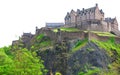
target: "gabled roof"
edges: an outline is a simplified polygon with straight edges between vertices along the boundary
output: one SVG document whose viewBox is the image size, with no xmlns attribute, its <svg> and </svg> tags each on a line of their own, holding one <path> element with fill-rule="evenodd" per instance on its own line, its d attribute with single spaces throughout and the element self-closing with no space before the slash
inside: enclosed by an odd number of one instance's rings
<svg viewBox="0 0 120 75">
<path fill-rule="evenodd" d="M 94 12 L 96 8 L 97 7 L 92 7 L 87 9 L 83 10 L 86 12 Z"/>
<path fill-rule="evenodd" d="M 85 8 L 81 9 L 83 10 L 77 9 L 77 12 L 76 12 L 72 9 L 70 13 L 67 13 L 66 17 L 65 15 L 65 19 L 69 19 L 70 18 L 70 14 L 73 13 L 74 14 L 75 12 L 75 15 L 82 15 L 87 13 L 91 13 L 95 12 L 96 8 L 98 8 L 98 4 L 96 4 L 96 6 L 90 8 L 84 9 Z M 105 13 L 101 10 L 103 9 L 99 10 L 101 14 L 103 14 Z"/>
<path fill-rule="evenodd" d="M 77 15 L 77 13 L 72 9 L 70 13 L 70 15 L 73 14 L 73 15 Z"/>
<path fill-rule="evenodd" d="M 116 18 L 105 18 L 105 21 L 108 22 L 113 23 L 115 19 Z"/>
<path fill-rule="evenodd" d="M 65 20 L 70 18 L 70 13 L 68 11 L 66 17 L 65 15 Z"/>
<path fill-rule="evenodd" d="M 84 9 L 84 8 L 81 10 L 77 9 L 77 13 L 76 11 L 77 15 L 81 15 L 92 12 L 95 12 L 96 7 L 90 7 L 92 8 Z"/>
<path fill-rule="evenodd" d="M 104 14 L 103 10 L 101 8 L 100 13 L 103 14 Z"/>
</svg>

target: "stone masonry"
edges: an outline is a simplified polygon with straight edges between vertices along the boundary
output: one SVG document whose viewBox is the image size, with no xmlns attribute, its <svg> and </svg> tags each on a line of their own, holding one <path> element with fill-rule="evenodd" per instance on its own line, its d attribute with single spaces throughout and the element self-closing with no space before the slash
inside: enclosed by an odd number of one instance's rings
<svg viewBox="0 0 120 75">
<path fill-rule="evenodd" d="M 98 31 L 108 31 L 106 32 L 114 31 L 118 31 L 118 23 L 116 18 L 104 18 L 104 14 L 105 15 L 103 11 L 101 10 L 103 9 L 99 10 L 98 4 L 96 4 L 96 6 L 86 9 L 83 8 L 82 10 L 77 9 L 76 13 L 74 10 L 70 10 L 72 11 L 70 13 L 69 11 L 65 17 L 65 27 L 76 27 L 80 29 L 81 30 L 91 30 L 95 31 L 93 30 Z"/>
<path fill-rule="evenodd" d="M 62 41 L 67 38 L 68 39 L 82 39 L 87 38 L 91 40 L 92 39 L 94 39 L 104 41 L 108 40 L 111 37 L 105 36 L 99 36 L 93 33 L 85 33 L 84 31 L 80 31 L 82 30 L 89 31 L 97 31 L 110 32 L 116 35 L 115 39 L 116 43 L 120 43 L 120 36 L 119 38 L 120 34 L 120 31 L 118 29 L 118 23 L 116 18 L 104 18 L 104 13 L 101 9 L 100 11 L 97 3 L 96 6 L 86 9 L 82 8 L 84 9 L 80 10 L 78 9 L 76 13 L 73 9 L 69 14 L 68 12 L 66 16 L 65 17 L 65 23 L 64 27 L 75 27 L 81 30 L 79 31 L 77 32 L 68 32 L 59 30 L 59 32 L 58 33 L 54 32 L 53 31 L 54 28 L 44 27 L 40 28 L 36 27 L 36 31 L 34 35 L 30 33 L 23 33 L 23 35 L 21 37 L 22 43 L 23 43 L 25 47 L 29 47 L 30 45 L 30 40 L 34 38 L 34 36 L 38 36 L 40 34 L 45 34 L 45 36 L 48 36 L 51 40 L 58 41 Z M 19 43 L 20 38 L 19 40 L 16 40 L 12 42 L 12 45 L 16 45 L 19 44 Z"/>
</svg>

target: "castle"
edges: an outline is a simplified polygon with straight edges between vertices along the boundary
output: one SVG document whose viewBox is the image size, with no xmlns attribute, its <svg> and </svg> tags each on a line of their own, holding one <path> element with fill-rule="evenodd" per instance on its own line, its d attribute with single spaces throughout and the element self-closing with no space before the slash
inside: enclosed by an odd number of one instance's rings
<svg viewBox="0 0 120 75">
<path fill-rule="evenodd" d="M 89 42 L 86 46 L 84 41 L 80 41 L 84 39 L 85 41 L 85 38 L 89 40 L 89 41 L 95 39 L 93 40 L 107 41 L 112 38 L 112 42 L 114 40 L 114 41 L 112 44 L 115 42 L 120 44 L 120 33 L 118 29 L 118 25 L 117 20 L 116 18 L 104 18 L 104 12 L 101 10 L 99 10 L 97 3 L 96 6 L 88 9 L 79 10 L 79 8 L 76 13 L 74 10 L 73 10 L 65 16 L 65 23 L 64 27 L 71 27 L 79 30 L 70 32 L 65 30 L 66 31 L 62 31 L 62 30 L 60 27 L 64 25 L 61 23 L 47 23 L 45 27 L 40 28 L 36 27 L 36 31 L 35 34 L 27 33 L 23 33 L 23 34 L 19 40 L 16 40 L 12 42 L 13 47 L 20 46 L 21 48 L 21 44 L 22 42 L 22 47 L 29 48 L 27 49 L 33 51 L 32 48 L 35 48 L 34 50 L 41 58 L 41 59 L 45 61 L 44 65 L 46 66 L 49 71 L 54 72 L 61 70 L 62 68 L 66 68 L 64 70 L 66 69 L 66 75 L 69 71 L 70 72 L 68 75 L 72 74 L 73 71 L 77 73 L 76 71 L 84 70 L 82 69 L 77 69 L 81 67 L 81 65 L 86 68 L 85 66 L 86 64 L 89 65 L 93 65 L 89 67 L 91 68 L 89 69 L 94 71 L 97 67 L 99 67 L 103 68 L 105 64 L 109 65 L 109 63 L 107 62 L 102 60 L 106 58 L 105 54 L 102 54 L 105 52 L 104 49 L 100 48 L 95 44 L 91 42 Z M 42 36 L 47 37 L 51 40 L 48 41 L 52 41 L 53 45 L 51 46 L 49 46 L 41 47 L 40 43 L 42 42 L 46 44 L 46 39 L 38 39 L 38 36 L 42 35 L 40 34 L 45 34 Z M 97 34 L 104 33 L 111 33 L 117 34 L 113 36 L 99 35 Z M 114 54 L 117 54 L 116 49 L 113 45 L 112 48 L 110 48 L 114 53 L 110 56 L 114 58 Z M 84 47 L 84 48 L 78 49 L 79 47 L 76 47 L 78 50 L 74 50 L 74 53 L 72 50 L 72 47 L 79 46 Z M 87 60 L 82 62 L 80 61 L 78 61 L 79 59 L 83 60 L 83 59 Z M 57 67 L 62 64 L 63 66 L 64 67 L 57 68 Z M 58 28 L 58 29 L 55 33 L 53 30 Z M 38 51 L 35 47 L 39 47 Z M 101 58 L 99 58 L 99 56 L 104 56 Z M 77 66 L 78 66 L 77 68 L 73 69 L 73 68 Z M 111 62 L 114 61 L 112 58 Z M 59 62 L 60 61 L 64 62 L 63 63 Z M 95 62 L 92 64 L 91 63 L 91 62 Z M 75 66 L 74 64 L 78 63 Z M 91 58 L 89 61 L 89 57 Z M 88 68 L 89 66 L 87 66 L 88 70 L 89 68 Z M 107 68 L 106 69 L 106 71 L 108 71 Z M 52 58 L 55 60 L 50 59 Z M 100 30 L 100 33 L 97 33 L 99 32 Z M 53 58 L 54 56 L 56 58 Z M 108 61 L 110 59 L 106 60 Z M 59 61 L 55 61 L 58 60 L 60 60 Z M 97 30 L 98 32 L 96 33 Z M 39 41 L 40 41 L 40 42 L 36 42 Z M 80 44 L 83 43 L 82 45 Z M 102 63 L 103 65 L 100 64 Z M 111 43 L 110 41 L 109 43 Z M 102 44 L 101 42 L 100 44 Z M 69 51 L 70 49 L 71 51 Z M 71 65 L 72 63 L 73 65 Z M 107 67 L 109 66 L 105 66 Z M 86 70 L 85 72 L 87 72 Z M 114 36 L 114 39 L 113 38 Z M 109 49 L 108 47 L 107 48 Z M 84 55 L 86 56 L 83 56 Z"/>
<path fill-rule="evenodd" d="M 104 14 L 105 15 L 103 11 L 99 9 L 98 4 L 94 5 L 96 6 L 86 9 L 83 8 L 82 10 L 77 9 L 76 13 L 74 10 L 71 10 L 70 14 L 69 11 L 65 17 L 65 27 L 76 27 L 80 29 L 81 30 L 86 30 L 99 31 L 112 32 L 110 31 L 117 32 L 118 30 L 118 23 L 116 17 L 114 18 L 104 18 Z"/>
<path fill-rule="evenodd" d="M 116 18 L 104 18 L 104 13 L 101 9 L 100 11 L 97 3 L 95 6 L 95 7 L 90 8 L 86 9 L 82 8 L 84 9 L 80 10 L 78 9 L 76 13 L 74 10 L 71 10 L 70 14 L 69 11 L 65 17 L 65 25 L 62 24 L 64 23 L 48 23 L 47 22 L 46 27 L 43 27 L 39 29 L 40 28 L 36 27 L 36 31 L 35 34 L 27 33 L 23 33 L 22 38 L 21 36 L 22 43 L 23 43 L 25 47 L 29 47 L 30 45 L 31 38 L 32 39 L 34 39 L 34 37 L 39 35 L 40 34 L 45 34 L 46 37 L 47 35 L 50 39 L 55 41 L 56 40 L 62 40 L 62 42 L 65 38 L 70 39 L 85 39 L 83 38 L 95 39 L 104 41 L 110 38 L 109 36 L 100 36 L 95 33 L 89 32 L 87 33 L 83 31 L 95 31 L 106 32 L 110 32 L 116 36 L 115 39 L 117 43 L 120 43 L 120 36 L 119 38 L 120 34 L 120 31 L 118 29 L 118 23 Z M 59 31 L 57 33 L 53 31 L 54 28 L 58 28 L 62 26 L 63 27 L 73 27 L 78 29 L 81 30 L 77 32 L 73 32 L 61 31 L 59 28 Z M 19 42 L 20 38 L 19 40 L 16 40 L 12 42 L 12 45 L 16 45 L 19 44 L 20 40 Z"/>
</svg>

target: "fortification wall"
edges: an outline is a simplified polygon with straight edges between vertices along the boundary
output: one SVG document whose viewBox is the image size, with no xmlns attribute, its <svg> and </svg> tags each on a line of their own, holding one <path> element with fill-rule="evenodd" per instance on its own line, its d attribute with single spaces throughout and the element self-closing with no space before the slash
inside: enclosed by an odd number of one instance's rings
<svg viewBox="0 0 120 75">
<path fill-rule="evenodd" d="M 45 36 L 47 36 L 52 40 L 57 40 L 57 33 L 56 33 L 51 30 L 46 29 L 48 30 L 45 29 L 41 29 L 35 34 L 37 35 L 41 34 L 45 34 Z"/>
<path fill-rule="evenodd" d="M 102 25 L 95 24 L 91 24 L 89 28 L 89 30 L 96 31 L 103 31 Z"/>
<path fill-rule="evenodd" d="M 98 40 L 98 36 L 95 34 L 91 32 L 88 32 L 87 35 L 88 40 L 94 40 L 92 39 L 97 40 Z"/>
<path fill-rule="evenodd" d="M 60 31 L 60 34 L 57 33 L 52 31 L 53 30 L 39 30 L 42 31 L 36 34 L 38 35 L 42 33 L 43 35 L 43 32 L 46 36 L 50 37 L 51 40 L 58 41 L 58 39 L 62 39 L 61 40 L 61 41 L 65 39 L 81 39 L 88 38 L 90 40 L 95 40 L 106 41 L 110 39 L 112 37 L 104 36 L 98 36 L 97 34 L 90 32 L 84 33 L 86 32 L 81 31 L 75 32 L 70 32 Z M 118 43 L 120 43 L 120 37 L 113 37 L 115 38 L 115 42 Z M 61 38 L 59 38 L 59 37 L 60 37 Z"/>
<path fill-rule="evenodd" d="M 47 30 L 49 29 L 45 30 L 47 29 L 43 30 L 45 29 L 41 30 L 43 29 L 39 30 L 36 34 L 37 35 L 41 34 L 45 34 L 46 36 L 50 37 L 51 40 L 56 40 L 54 41 L 58 40 L 59 36 L 61 37 L 61 40 L 63 40 L 67 38 L 70 39 L 77 39 L 75 38 L 84 39 L 85 37 L 85 33 L 83 31 L 75 32 L 70 32 L 60 31 L 60 34 L 57 33 L 59 32 L 54 32 L 51 30 Z"/>
<path fill-rule="evenodd" d="M 116 37 L 115 40 L 115 42 L 120 44 L 120 37 Z"/>
<path fill-rule="evenodd" d="M 112 37 L 103 36 L 99 36 L 98 39 L 98 40 L 102 41 L 106 41 L 112 38 Z M 120 38 L 118 37 L 114 37 L 115 41 L 115 43 L 119 43 L 120 45 Z"/>
<path fill-rule="evenodd" d="M 85 38 L 85 33 L 80 31 L 78 32 L 61 32 L 61 35 L 62 39 L 68 38 L 69 39 L 74 39 L 78 38 L 81 39 Z"/>
<path fill-rule="evenodd" d="M 115 43 L 119 43 L 120 45 L 120 37 L 115 37 L 103 36 L 98 36 L 97 34 L 89 32 L 88 35 L 88 39 L 91 40 L 98 40 L 103 41 L 107 41 L 112 38 L 116 39 L 115 40 Z"/>
</svg>

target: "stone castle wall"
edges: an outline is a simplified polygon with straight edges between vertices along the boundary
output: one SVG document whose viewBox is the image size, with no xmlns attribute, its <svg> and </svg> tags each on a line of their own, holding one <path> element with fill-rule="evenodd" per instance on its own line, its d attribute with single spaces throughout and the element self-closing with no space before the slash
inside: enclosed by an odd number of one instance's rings
<svg viewBox="0 0 120 75">
<path fill-rule="evenodd" d="M 97 34 L 89 32 L 88 35 L 88 39 L 91 40 L 98 40 L 103 41 L 107 41 L 112 38 L 112 37 L 104 36 L 98 36 Z M 119 43 L 120 45 L 120 37 L 113 37 L 115 40 L 115 43 Z"/>
<path fill-rule="evenodd" d="M 109 32 L 115 30 L 119 31 L 118 30 L 118 26 L 117 19 L 115 18 L 104 18 L 104 13 L 101 8 L 101 10 L 99 10 L 97 3 L 95 7 L 87 8 L 89 9 L 84 9 L 84 8 L 81 10 L 78 9 L 77 11 L 71 10 L 71 12 L 68 12 L 66 16 L 65 17 L 65 27 L 77 27 L 83 30 L 89 30 L 87 29 L 94 31 L 92 30 L 99 31 L 105 31 Z"/>
<path fill-rule="evenodd" d="M 55 40 L 56 42 L 57 38 L 57 34 L 56 36 L 57 33 L 56 33 L 51 30 L 47 29 L 48 30 L 44 29 L 39 29 L 36 33 L 36 35 L 42 34 L 46 34 L 44 35 L 50 37 L 51 40 Z"/>
<path fill-rule="evenodd" d="M 33 37 L 34 40 L 34 36 L 36 36 L 40 34 L 45 34 L 45 36 L 47 36 L 52 40 L 56 42 L 61 41 L 61 42 L 65 40 L 66 39 L 70 40 L 73 39 L 82 39 L 80 40 L 87 38 L 89 39 L 87 40 L 95 40 L 106 41 L 110 39 L 111 39 L 111 37 L 105 36 L 98 36 L 97 34 L 90 32 L 79 31 L 77 32 L 70 32 L 60 31 L 60 33 L 56 32 L 51 31 L 53 30 L 45 29 L 39 29 Z M 30 43 L 30 40 L 33 38 L 29 39 L 27 36 L 27 38 L 23 38 L 22 36 L 22 40 L 23 40 L 26 47 L 28 47 Z M 116 43 L 120 43 L 120 37 L 115 37 L 115 41 Z M 19 43 L 19 41 L 17 40 L 15 41 L 13 41 L 12 45 L 20 44 Z"/>
<path fill-rule="evenodd" d="M 64 39 L 70 39 L 68 40 L 73 39 L 81 39 L 88 38 L 90 40 L 95 40 L 106 41 L 110 39 L 112 37 L 104 36 L 98 36 L 97 34 L 90 32 L 85 32 L 81 31 L 75 32 L 68 32 L 62 31 L 61 30 L 60 35 L 57 33 L 52 31 L 53 30 L 44 30 L 44 34 L 49 37 L 50 37 L 51 40 L 58 41 L 59 37 L 59 35 L 62 42 Z M 119 37 L 115 37 L 115 41 L 116 43 L 120 43 L 120 38 Z M 42 31 L 42 33 L 43 33 L 43 32 Z M 40 33 L 39 32 L 39 34 L 40 34 Z"/>
<path fill-rule="evenodd" d="M 67 38 L 68 39 L 74 39 L 78 38 L 83 39 L 85 38 L 85 33 L 81 31 L 79 32 L 69 32 L 61 31 L 60 34 L 61 39 L 63 40 Z M 55 40 L 56 41 L 59 37 L 58 33 L 56 32 L 51 31 L 53 30 L 43 30 L 39 33 L 37 33 L 37 35 L 45 33 L 44 34 L 49 37 L 50 37 L 51 40 Z"/>
<path fill-rule="evenodd" d="M 62 39 L 68 38 L 69 39 L 84 39 L 85 37 L 85 33 L 83 32 L 61 32 Z"/>
</svg>

